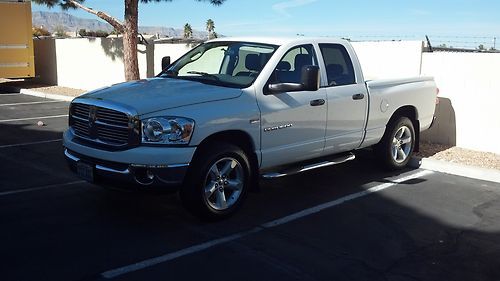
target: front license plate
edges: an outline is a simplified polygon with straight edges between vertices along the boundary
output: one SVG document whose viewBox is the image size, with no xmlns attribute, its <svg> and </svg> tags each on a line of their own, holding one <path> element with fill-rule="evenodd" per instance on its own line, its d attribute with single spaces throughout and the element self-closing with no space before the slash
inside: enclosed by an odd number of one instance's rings
<svg viewBox="0 0 500 281">
<path fill-rule="evenodd" d="M 85 180 L 89 182 L 94 182 L 94 168 L 92 165 L 79 161 L 81 162 L 77 162 L 77 172 L 78 176 Z"/>
</svg>

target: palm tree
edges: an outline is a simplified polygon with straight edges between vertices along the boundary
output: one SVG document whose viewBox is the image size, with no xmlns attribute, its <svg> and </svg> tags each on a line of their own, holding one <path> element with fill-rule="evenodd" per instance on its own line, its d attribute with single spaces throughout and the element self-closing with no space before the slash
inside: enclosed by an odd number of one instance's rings
<svg viewBox="0 0 500 281">
<path fill-rule="evenodd" d="M 193 32 L 191 25 L 188 23 L 187 22 L 184 26 L 184 38 L 189 39 L 187 38 L 192 38 Z"/>
<path fill-rule="evenodd" d="M 206 23 L 206 29 L 208 33 L 208 39 L 216 38 L 213 35 L 215 29 L 215 25 L 213 20 L 212 19 L 208 19 Z"/>
</svg>

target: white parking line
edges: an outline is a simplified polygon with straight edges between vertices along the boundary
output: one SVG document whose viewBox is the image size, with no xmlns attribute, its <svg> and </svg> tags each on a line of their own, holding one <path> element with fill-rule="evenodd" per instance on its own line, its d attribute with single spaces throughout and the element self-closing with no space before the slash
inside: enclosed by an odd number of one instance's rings
<svg viewBox="0 0 500 281">
<path fill-rule="evenodd" d="M 18 144 L 0 145 L 0 149 L 5 148 L 16 147 L 21 146 L 25 146 L 38 144 L 42 144 L 56 142 L 62 141 L 62 139 L 56 139 L 52 140 L 40 141 L 34 142 L 22 143 Z"/>
<path fill-rule="evenodd" d="M 30 192 L 35 191 L 50 189 L 52 188 L 59 187 L 67 186 L 72 185 L 83 183 L 87 182 L 86 181 L 80 180 L 79 181 L 75 181 L 66 183 L 49 185 L 37 187 L 29 188 L 25 189 L 15 190 L 10 191 L 0 192 L 0 197 L 3 196 L 15 194 Z"/>
<path fill-rule="evenodd" d="M 7 106 L 12 106 L 29 105 L 37 104 L 54 103 L 60 103 L 65 101 L 50 100 L 52 101 L 44 101 L 28 102 L 14 103 L 4 104 L 0 104 L 0 107 Z"/>
<path fill-rule="evenodd" d="M 50 116 L 32 117 L 26 118 L 12 119 L 8 119 L 0 120 L 0 123 L 14 122 L 19 121 L 33 120 L 42 119 L 59 118 L 64 117 L 68 117 L 67 113 L 66 115 L 58 115 Z"/>
<path fill-rule="evenodd" d="M 1 94 L 0 92 L 0 97 L 4 96 L 8 96 L 21 95 L 20 93 L 5 94 Z"/>
<path fill-rule="evenodd" d="M 424 170 L 391 181 L 391 182 L 381 184 L 360 192 L 355 193 L 341 198 L 312 207 L 295 213 L 263 224 L 248 231 L 235 234 L 188 247 L 181 250 L 138 262 L 133 264 L 114 269 L 101 273 L 101 276 L 107 279 L 111 279 L 125 274 L 133 272 L 182 257 L 191 254 L 203 251 L 212 247 L 239 239 L 253 233 L 255 233 L 306 217 L 319 212 L 323 210 L 337 206 L 352 200 L 357 199 L 388 188 L 407 181 L 423 177 L 432 174 L 433 171 Z"/>
</svg>

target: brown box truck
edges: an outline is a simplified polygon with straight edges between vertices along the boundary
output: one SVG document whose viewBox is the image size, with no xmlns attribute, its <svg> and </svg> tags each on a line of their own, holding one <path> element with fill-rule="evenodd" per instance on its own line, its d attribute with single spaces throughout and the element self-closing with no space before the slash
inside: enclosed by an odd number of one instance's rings
<svg viewBox="0 0 500 281">
<path fill-rule="evenodd" d="M 0 78 L 27 78 L 35 76 L 34 55 L 32 32 L 31 2 L 27 1 L 10 1 L 0 0 Z"/>
</svg>

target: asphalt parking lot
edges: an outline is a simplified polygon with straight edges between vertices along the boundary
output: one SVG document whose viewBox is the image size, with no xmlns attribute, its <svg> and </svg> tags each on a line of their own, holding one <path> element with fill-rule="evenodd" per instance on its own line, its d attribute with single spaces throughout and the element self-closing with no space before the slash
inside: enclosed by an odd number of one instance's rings
<svg viewBox="0 0 500 281">
<path fill-rule="evenodd" d="M 175 194 L 126 192 L 100 188 L 80 180 L 67 170 L 62 152 L 61 133 L 66 128 L 68 103 L 12 93 L 0 93 L 0 280 L 315 280 L 500 280 L 500 184 L 421 170 L 408 170 L 397 173 L 382 172 L 370 152 L 362 152 L 355 161 L 278 180 L 262 181 L 260 191 L 251 193 L 241 211 L 230 219 L 216 223 L 201 223 L 184 210 Z M 38 126 L 37 121 L 43 121 L 46 125 Z"/>
</svg>

